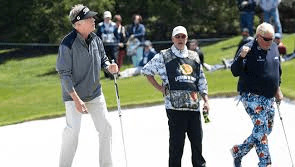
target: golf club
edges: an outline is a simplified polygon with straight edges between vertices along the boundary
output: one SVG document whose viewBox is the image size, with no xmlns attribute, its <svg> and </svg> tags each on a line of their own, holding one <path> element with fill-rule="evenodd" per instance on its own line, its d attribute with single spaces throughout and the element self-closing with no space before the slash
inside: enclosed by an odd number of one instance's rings
<svg viewBox="0 0 295 167">
<path fill-rule="evenodd" d="M 286 132 L 285 129 L 282 118 L 280 110 L 280 101 L 276 101 L 277 107 L 277 108 L 281 122 L 283 129 L 283 130 L 285 137 L 289 153 L 290 159 L 291 159 L 292 167 L 294 167 L 294 165 L 293 161 L 292 156 L 289 145 L 287 138 Z"/>
<path fill-rule="evenodd" d="M 117 77 L 117 73 L 112 74 L 114 75 L 114 82 L 116 95 L 117 105 L 118 111 L 120 122 L 121 129 L 122 139 L 124 151 L 125 159 L 126 167 L 127 167 L 127 157 L 125 144 L 124 135 L 122 120 L 122 116 L 120 104 L 120 100 L 118 88 L 116 77 Z M 114 60 L 112 60 L 112 64 L 116 63 L 114 61 Z"/>
</svg>

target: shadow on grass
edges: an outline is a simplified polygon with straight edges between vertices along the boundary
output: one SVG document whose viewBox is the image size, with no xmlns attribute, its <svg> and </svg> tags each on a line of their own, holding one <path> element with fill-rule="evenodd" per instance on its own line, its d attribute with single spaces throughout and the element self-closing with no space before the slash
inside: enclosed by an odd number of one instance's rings
<svg viewBox="0 0 295 167">
<path fill-rule="evenodd" d="M 58 74 L 55 68 L 50 69 L 47 73 L 46 71 L 46 73 L 37 75 L 37 77 L 44 77 L 48 76 L 57 75 Z"/>
<path fill-rule="evenodd" d="M 239 46 L 237 45 L 232 45 L 230 46 L 229 46 L 221 48 L 221 50 L 224 50 L 222 51 L 233 48 L 237 48 Z"/>
<path fill-rule="evenodd" d="M 46 72 L 42 74 L 36 75 L 38 77 L 42 77 L 51 76 L 58 75 L 58 73 L 55 68 L 52 68 Z M 101 73 L 100 78 L 100 80 L 108 80 L 106 79 L 111 80 L 110 78 L 106 78 L 103 73 Z"/>
<path fill-rule="evenodd" d="M 0 51 L 0 65 L 5 63 L 6 61 L 11 60 L 18 60 L 20 61 L 29 58 L 35 57 L 39 57 L 44 56 L 48 54 L 57 54 L 57 48 L 53 47 L 49 48 L 21 48 L 13 49 L 10 51 L 5 52 L 1 53 Z"/>
</svg>

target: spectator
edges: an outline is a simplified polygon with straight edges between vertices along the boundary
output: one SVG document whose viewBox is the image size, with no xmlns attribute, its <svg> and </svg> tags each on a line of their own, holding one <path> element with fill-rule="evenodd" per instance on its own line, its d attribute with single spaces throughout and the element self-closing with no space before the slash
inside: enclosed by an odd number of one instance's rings
<svg viewBox="0 0 295 167">
<path fill-rule="evenodd" d="M 148 39 L 144 44 L 143 59 L 140 61 L 138 66 L 133 68 L 129 68 L 125 70 L 120 73 L 120 78 L 124 78 L 134 76 L 141 74 L 141 70 L 143 66 L 149 62 L 154 56 L 156 53 L 155 49 L 152 46 L 152 44 Z"/>
<path fill-rule="evenodd" d="M 189 46 L 189 50 L 194 51 L 196 51 L 198 53 L 200 60 L 201 63 L 204 68 L 208 71 L 213 72 L 217 70 L 223 69 L 226 67 L 222 64 L 219 64 L 211 65 L 204 62 L 204 55 L 202 51 L 201 50 L 198 45 L 198 41 L 196 39 L 192 39 L 191 41 L 190 39 Z"/>
<path fill-rule="evenodd" d="M 281 34 L 279 33 L 275 33 L 275 36 L 274 41 L 278 46 L 278 48 L 280 55 L 286 55 L 287 51 L 287 49 L 284 45 L 281 40 Z"/>
<path fill-rule="evenodd" d="M 291 60 L 295 58 L 295 50 L 293 53 L 289 54 L 287 54 L 287 50 L 283 43 L 281 41 L 281 35 L 279 33 L 275 33 L 275 37 L 274 42 L 278 45 L 278 49 L 281 56 L 281 62 L 283 62 Z"/>
<path fill-rule="evenodd" d="M 131 38 L 127 41 L 126 45 L 127 45 L 126 51 L 127 49 L 127 56 L 134 57 L 132 56 L 136 57 L 137 52 L 137 48 L 140 47 L 141 43 L 137 38 Z"/>
<path fill-rule="evenodd" d="M 147 40 L 144 43 L 143 59 L 139 62 L 139 66 L 143 66 L 142 67 L 148 63 L 154 56 L 156 53 L 155 49 L 152 46 L 152 45 L 151 41 Z"/>
<path fill-rule="evenodd" d="M 295 58 L 295 50 L 293 53 L 285 55 L 282 57 L 281 58 L 281 62 L 283 62 L 291 60 Z"/>
<path fill-rule="evenodd" d="M 102 92 L 99 75 L 102 67 L 112 73 L 114 73 L 118 71 L 116 64 L 111 64 L 105 54 L 103 44 L 100 38 L 93 32 L 95 29 L 95 19 L 93 18 L 97 13 L 89 10 L 86 6 L 79 4 L 74 6 L 70 12 L 69 16 L 73 26 L 74 30 L 67 35 L 61 42 L 56 63 L 56 69 L 60 76 L 61 81 L 63 101 L 64 101 L 66 110 L 66 126 L 63 131 L 59 167 L 70 167 L 72 163 L 77 148 L 82 114 L 90 113 L 96 129 L 99 134 L 99 166 L 110 167 L 112 166 L 111 148 L 111 140 L 112 132 L 111 125 L 106 116 L 108 112 L 106 106 L 105 98 Z"/>
<path fill-rule="evenodd" d="M 259 0 L 259 2 L 258 2 L 260 6 L 263 11 L 263 21 L 266 22 L 271 23 L 271 18 L 273 18 L 275 28 L 275 32 L 278 33 L 280 33 L 282 36 L 282 29 L 280 21 L 279 14 L 278 5 L 280 4 L 281 0 Z"/>
<path fill-rule="evenodd" d="M 128 27 L 126 35 L 127 35 L 128 40 L 132 40 L 134 38 L 138 39 L 141 44 L 143 44 L 145 37 L 145 27 L 142 23 L 141 25 L 142 19 L 142 17 L 140 15 L 136 14 L 132 17 L 133 22 L 131 26 Z M 135 67 L 138 66 L 139 62 L 142 58 L 143 49 L 142 45 L 138 47 L 136 51 L 136 55 L 134 56 L 132 56 L 132 60 L 133 64 Z"/>
<path fill-rule="evenodd" d="M 250 37 L 249 30 L 246 28 L 245 27 L 242 31 L 241 36 L 242 34 L 242 38 L 240 42 L 239 43 L 236 53 L 237 54 L 241 47 L 246 44 L 254 40 L 254 39 L 251 35 Z M 234 59 L 223 59 L 222 62 L 226 69 L 230 68 L 232 64 Z"/>
<path fill-rule="evenodd" d="M 126 34 L 125 27 L 121 25 L 122 21 L 122 17 L 119 15 L 115 15 L 114 18 L 116 25 L 116 27 L 114 31 L 115 36 L 118 42 L 118 46 L 119 48 L 117 54 L 117 61 L 119 70 L 121 69 L 119 68 L 123 65 L 123 61 L 125 54 L 126 56 L 126 49 L 125 45 L 126 41 Z"/>
<path fill-rule="evenodd" d="M 141 25 L 142 19 L 141 15 L 137 14 L 134 14 L 132 18 L 133 22 L 131 26 L 129 28 L 128 26 L 127 33 L 127 38 L 131 38 L 135 37 L 136 38 L 142 43 L 144 42 L 145 38 L 145 27 L 142 23 Z"/>
<path fill-rule="evenodd" d="M 242 31 L 244 28 L 248 28 L 250 35 L 253 36 L 253 23 L 255 11 L 256 4 L 255 0 L 237 0 L 238 8 L 240 12 L 240 27 Z"/>
<path fill-rule="evenodd" d="M 242 33 L 241 31 L 242 38 L 240 42 L 239 43 L 236 53 L 237 53 L 242 46 L 247 43 L 255 39 L 251 36 L 250 36 L 248 28 L 243 28 Z"/>
<path fill-rule="evenodd" d="M 116 45 L 117 40 L 114 33 L 115 31 L 116 25 L 115 23 L 111 21 L 112 16 L 110 11 L 105 11 L 103 15 L 104 15 L 104 21 L 99 23 L 98 26 L 97 31 L 97 35 L 102 39 L 107 57 L 110 59 L 108 60 L 116 60 L 115 55 L 117 44 Z M 104 74 L 106 78 L 110 78 L 113 76 L 109 74 L 110 73 L 104 71 Z"/>
<path fill-rule="evenodd" d="M 201 66 L 199 58 L 196 52 L 191 51 L 187 49 L 186 45 L 188 37 L 185 27 L 181 26 L 178 26 L 173 29 L 172 36 L 173 45 L 170 48 L 163 50 L 143 67 L 142 72 L 153 86 L 164 95 L 166 112 L 168 117 L 168 122 L 170 135 L 169 142 L 169 167 L 181 167 L 181 162 L 186 132 L 191 143 L 192 159 L 192 163 L 194 167 L 206 167 L 206 162 L 202 154 L 202 125 L 200 115 L 199 94 L 201 95 L 204 101 L 203 111 L 209 111 L 208 92 L 207 82 Z M 162 80 L 162 84 L 159 84 L 157 80 L 153 77 L 158 74 Z"/>
<path fill-rule="evenodd" d="M 198 53 L 202 66 L 204 63 L 204 55 L 199 46 L 199 44 L 197 40 L 198 39 L 193 39 L 189 41 L 189 50 L 195 51 Z"/>
<path fill-rule="evenodd" d="M 268 167 L 272 164 L 268 143 L 268 137 L 272 131 L 275 111 L 273 106 L 274 100 L 279 101 L 283 100 L 283 95 L 280 89 L 281 77 L 281 73 L 282 73 L 279 59 L 279 55 L 277 45 L 273 42 L 274 34 L 273 26 L 267 23 L 262 23 L 257 27 L 256 34 L 256 39 L 244 45 L 236 55 L 233 63 L 231 69 L 233 76 L 239 77 L 238 86 L 238 92 L 239 92 L 246 111 L 250 118 L 254 126 L 251 134 L 242 144 L 233 146 L 232 153 L 234 160 L 234 167 L 241 167 L 242 159 L 254 146 L 259 160 L 258 167 Z"/>
<path fill-rule="evenodd" d="M 196 39 L 192 39 L 191 41 L 190 39 L 189 46 L 189 50 L 194 51 L 196 51 L 198 53 L 200 60 L 200 61 L 202 65 L 207 71 L 211 71 L 212 72 L 225 67 L 222 66 L 224 65 L 218 65 L 220 64 L 214 65 L 210 65 L 204 62 L 204 55 L 200 48 L 199 49 L 198 41 Z"/>
</svg>

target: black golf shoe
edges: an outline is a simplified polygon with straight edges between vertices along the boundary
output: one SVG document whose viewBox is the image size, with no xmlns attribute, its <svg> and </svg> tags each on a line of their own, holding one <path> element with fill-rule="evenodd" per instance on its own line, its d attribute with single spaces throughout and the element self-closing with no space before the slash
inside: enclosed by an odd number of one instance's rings
<svg viewBox="0 0 295 167">
<path fill-rule="evenodd" d="M 234 167 L 242 167 L 241 164 L 241 158 L 234 158 Z"/>
</svg>

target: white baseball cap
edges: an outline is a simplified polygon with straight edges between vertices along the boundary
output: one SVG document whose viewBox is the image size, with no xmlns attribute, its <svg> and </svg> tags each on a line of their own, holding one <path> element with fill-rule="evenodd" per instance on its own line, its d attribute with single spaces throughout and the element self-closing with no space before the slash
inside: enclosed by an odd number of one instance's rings
<svg viewBox="0 0 295 167">
<path fill-rule="evenodd" d="M 104 18 L 112 18 L 111 12 L 109 11 L 105 11 L 104 14 Z"/>
<path fill-rule="evenodd" d="M 189 36 L 187 34 L 187 31 L 185 27 L 181 26 L 176 26 L 173 30 L 172 34 L 173 38 L 174 36 L 181 33 L 187 35 L 185 36 Z"/>
</svg>

